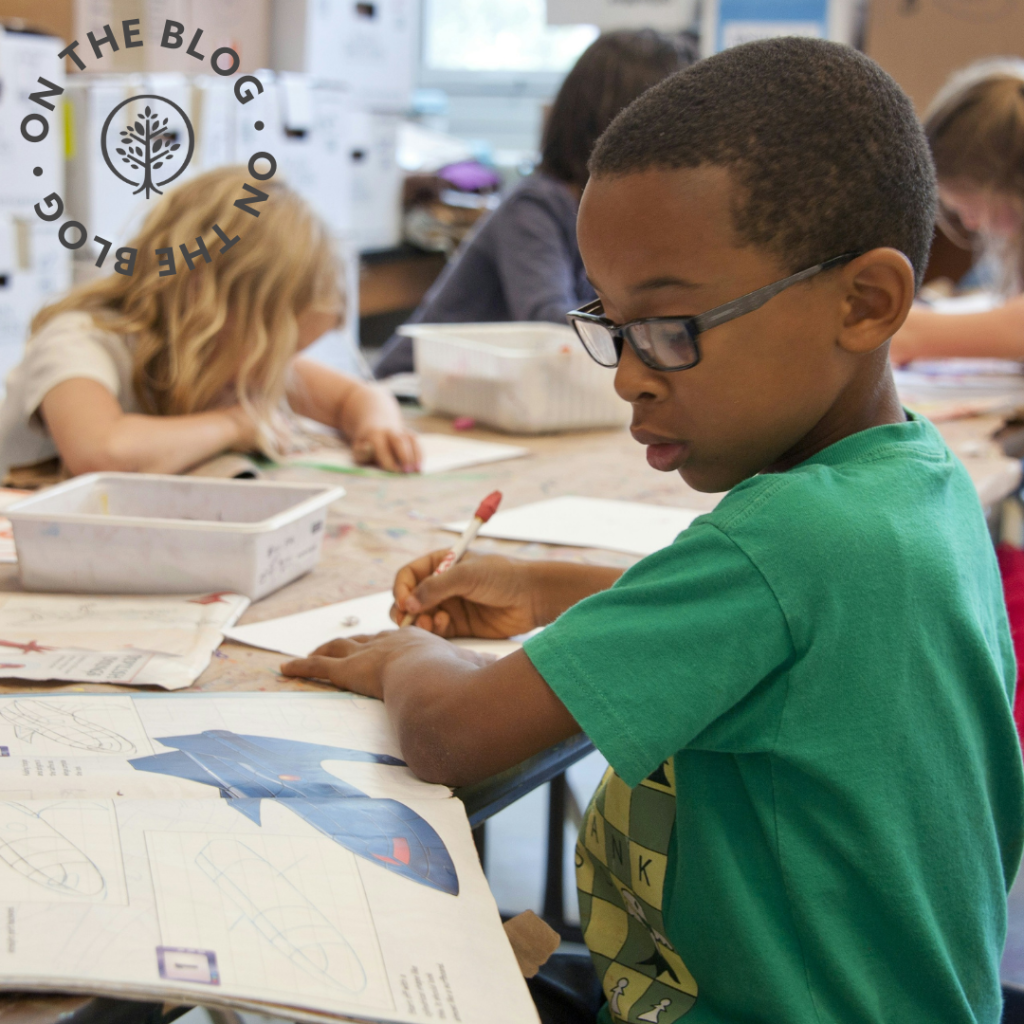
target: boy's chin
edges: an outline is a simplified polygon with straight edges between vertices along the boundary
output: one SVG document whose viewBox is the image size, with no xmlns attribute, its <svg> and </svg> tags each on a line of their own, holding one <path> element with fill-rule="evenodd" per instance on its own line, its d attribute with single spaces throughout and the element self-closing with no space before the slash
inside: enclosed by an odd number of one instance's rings
<svg viewBox="0 0 1024 1024">
<path fill-rule="evenodd" d="M 709 465 L 689 462 L 680 467 L 677 471 L 685 483 L 695 491 L 706 493 L 721 493 L 726 492 L 746 478 L 742 472 L 717 464 Z"/>
</svg>

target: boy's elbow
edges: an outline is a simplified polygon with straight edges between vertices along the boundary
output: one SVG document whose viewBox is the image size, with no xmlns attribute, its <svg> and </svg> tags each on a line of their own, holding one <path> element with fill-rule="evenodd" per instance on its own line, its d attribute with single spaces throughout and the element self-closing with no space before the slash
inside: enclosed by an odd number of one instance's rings
<svg viewBox="0 0 1024 1024">
<path fill-rule="evenodd" d="M 398 726 L 399 740 L 403 758 L 412 772 L 423 781 L 457 788 L 477 782 L 489 774 L 476 763 L 471 740 L 467 740 L 468 730 L 459 728 L 457 721 L 435 709 L 423 708 Z"/>
</svg>

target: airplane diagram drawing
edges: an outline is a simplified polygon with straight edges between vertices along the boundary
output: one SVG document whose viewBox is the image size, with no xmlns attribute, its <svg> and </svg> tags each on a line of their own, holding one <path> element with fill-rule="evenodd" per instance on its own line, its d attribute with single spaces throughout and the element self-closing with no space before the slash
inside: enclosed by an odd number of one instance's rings
<svg viewBox="0 0 1024 1024">
<path fill-rule="evenodd" d="M 48 700 L 38 700 L 29 698 L 5 702 L 0 707 L 0 716 L 13 725 L 16 737 L 29 742 L 37 735 L 67 747 L 96 753 L 119 754 L 137 754 L 137 747 L 126 736 L 88 720 L 79 712 Z"/>
<path fill-rule="evenodd" d="M 82 898 L 96 897 L 104 892 L 105 882 L 101 872 L 89 857 L 61 832 L 43 818 L 41 814 L 17 802 L 2 802 L 0 806 L 0 859 L 15 871 L 31 882 L 51 892 L 70 897 Z"/>
<path fill-rule="evenodd" d="M 344 935 L 272 864 L 244 843 L 231 839 L 213 839 L 196 856 L 196 864 L 228 899 L 271 945 L 307 973 L 355 994 L 366 988 L 367 976 L 359 957 Z"/>
<path fill-rule="evenodd" d="M 361 761 L 401 767 L 406 763 L 393 756 L 280 738 L 239 734 L 221 729 L 189 735 L 156 738 L 174 751 L 131 759 L 129 763 L 138 770 L 178 777 L 218 788 L 230 805 L 259 825 L 261 799 L 275 799 L 325 835 L 354 854 L 413 881 L 455 896 L 460 889 L 453 861 L 440 835 L 416 811 L 395 799 L 371 797 L 326 771 L 321 763 L 328 760 Z"/>
</svg>

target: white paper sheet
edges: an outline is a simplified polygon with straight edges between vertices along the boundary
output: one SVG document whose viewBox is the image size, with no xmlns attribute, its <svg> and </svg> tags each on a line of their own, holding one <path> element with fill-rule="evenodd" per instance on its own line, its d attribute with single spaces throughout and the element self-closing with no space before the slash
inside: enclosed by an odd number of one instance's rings
<svg viewBox="0 0 1024 1024">
<path fill-rule="evenodd" d="M 26 664 L 26 670 L 0 669 L 0 677 L 88 682 L 127 683 L 173 689 L 186 688 L 202 673 L 223 636 L 223 629 L 235 622 L 249 605 L 248 597 L 224 593 L 200 595 L 132 596 L 25 593 L 0 594 L 0 663 L 22 662 L 27 654 L 37 655 L 40 648 L 97 652 L 101 654 L 146 652 L 147 656 L 128 679 L 114 668 L 101 679 L 92 675 L 96 665 L 80 658 L 74 671 L 62 661 L 64 675 L 45 676 L 43 664 Z"/>
<path fill-rule="evenodd" d="M 418 436 L 423 454 L 422 473 L 426 475 L 453 471 L 473 466 L 522 457 L 530 453 L 526 448 L 468 438 L 437 434 L 422 434 Z M 289 456 L 284 460 L 286 464 L 324 467 L 344 472 L 358 468 L 348 448 L 326 447 Z"/>
<path fill-rule="evenodd" d="M 0 564 L 17 564 L 16 548 L 14 544 L 12 524 L 6 516 L 0 516 Z M 4 510 L 34 492 L 9 488 L 0 488 L 0 510 Z"/>
<path fill-rule="evenodd" d="M 480 536 L 545 544 L 594 548 L 640 555 L 648 555 L 670 544 L 702 512 L 690 509 L 575 496 L 567 496 L 500 511 L 480 530 Z M 444 528 L 460 534 L 467 523 L 447 523 Z"/>
<path fill-rule="evenodd" d="M 5 648 L 0 651 L 0 678 L 33 681 L 87 682 L 99 683 L 132 684 L 145 666 L 154 656 L 144 651 L 115 651 L 105 652 L 87 651 L 64 648 L 42 648 L 17 651 Z"/>
<path fill-rule="evenodd" d="M 348 694 L 249 694 L 0 696 L 0 886 L 6 906 L 0 988 L 87 991 L 178 1002 L 246 1007 L 295 1020 L 460 1021 L 464 1024 L 537 1024 L 537 1015 L 503 929 L 475 849 L 463 804 L 443 787 L 421 783 L 405 765 L 382 703 Z"/>
<path fill-rule="evenodd" d="M 238 642 L 296 657 L 305 657 L 318 647 L 331 640 L 365 634 L 374 634 L 398 628 L 388 615 L 394 599 L 389 591 L 374 594 L 284 617 L 225 629 L 224 636 Z M 519 639 L 495 640 L 472 638 L 460 638 L 453 642 L 458 646 L 498 658 L 506 656 L 520 647 Z"/>
</svg>

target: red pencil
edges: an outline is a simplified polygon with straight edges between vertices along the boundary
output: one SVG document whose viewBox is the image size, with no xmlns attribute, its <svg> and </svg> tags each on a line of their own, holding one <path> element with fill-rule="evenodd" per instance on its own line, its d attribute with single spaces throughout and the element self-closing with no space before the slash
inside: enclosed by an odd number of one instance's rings
<svg viewBox="0 0 1024 1024">
<path fill-rule="evenodd" d="M 480 529 L 495 513 L 502 499 L 501 491 L 495 491 L 488 495 L 480 504 L 473 518 L 468 524 L 456 544 L 451 548 L 435 570 L 433 575 L 438 575 L 447 571 L 463 557 Z M 412 625 L 414 621 L 414 615 L 406 613 L 401 623 L 403 627 Z"/>
</svg>

